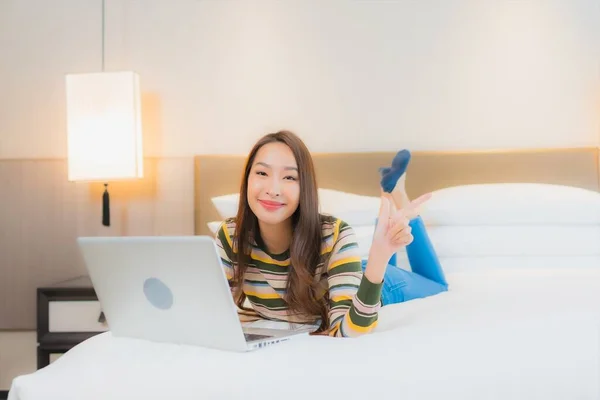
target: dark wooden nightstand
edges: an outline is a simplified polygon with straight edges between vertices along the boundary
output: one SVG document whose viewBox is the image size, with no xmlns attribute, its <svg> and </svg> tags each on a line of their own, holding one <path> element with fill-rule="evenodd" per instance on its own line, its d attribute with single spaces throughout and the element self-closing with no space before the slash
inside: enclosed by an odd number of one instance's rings
<svg viewBox="0 0 600 400">
<path fill-rule="evenodd" d="M 50 355 L 55 354 L 61 354 L 65 353 L 76 345 L 91 337 L 108 330 L 100 305 L 91 281 L 87 275 L 55 284 L 50 286 L 37 289 L 37 368 L 40 369 L 50 364 Z"/>
</svg>

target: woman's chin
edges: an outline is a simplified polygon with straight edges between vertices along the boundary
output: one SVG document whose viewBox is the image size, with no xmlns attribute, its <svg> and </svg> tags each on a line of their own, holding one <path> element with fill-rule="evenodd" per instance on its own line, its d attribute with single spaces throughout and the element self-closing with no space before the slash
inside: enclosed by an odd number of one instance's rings
<svg viewBox="0 0 600 400">
<path fill-rule="evenodd" d="M 255 212 L 255 214 L 260 222 L 269 225 L 277 225 L 287 220 L 290 217 L 282 210 L 274 211 L 260 210 L 260 209 Z"/>
<path fill-rule="evenodd" d="M 262 213 L 259 215 L 257 215 L 259 221 L 265 224 L 270 225 L 277 225 L 287 220 L 287 216 L 276 215 L 269 213 Z"/>
<path fill-rule="evenodd" d="M 282 223 L 288 220 L 292 215 L 288 212 L 288 207 L 284 206 L 277 209 L 268 209 L 260 204 L 257 204 L 252 204 L 250 207 L 252 211 L 261 223 L 269 225 L 277 225 Z"/>
</svg>

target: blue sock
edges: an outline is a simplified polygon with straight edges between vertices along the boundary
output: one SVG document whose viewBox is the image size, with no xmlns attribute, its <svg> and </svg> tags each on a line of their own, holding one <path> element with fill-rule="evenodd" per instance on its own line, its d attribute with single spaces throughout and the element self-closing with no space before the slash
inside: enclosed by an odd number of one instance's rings
<svg viewBox="0 0 600 400">
<path fill-rule="evenodd" d="M 381 179 L 380 184 L 384 192 L 391 193 L 396 185 L 401 176 L 405 173 L 411 158 L 411 153 L 405 149 L 398 152 L 392 161 L 391 167 L 383 167 L 379 169 L 381 175 Z"/>
</svg>

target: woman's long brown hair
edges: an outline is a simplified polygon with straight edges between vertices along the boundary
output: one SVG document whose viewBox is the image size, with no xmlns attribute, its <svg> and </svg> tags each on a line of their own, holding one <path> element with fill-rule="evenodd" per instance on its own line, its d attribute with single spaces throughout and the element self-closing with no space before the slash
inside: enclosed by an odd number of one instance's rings
<svg viewBox="0 0 600 400">
<path fill-rule="evenodd" d="M 318 190 L 314 166 L 309 150 L 297 136 L 288 130 L 265 135 L 257 142 L 248 155 L 241 184 L 239 203 L 233 242 L 236 260 L 235 271 L 232 285 L 236 302 L 240 309 L 248 310 L 242 306 L 246 298 L 243 292 L 244 275 L 250 261 L 251 239 L 260 235 L 257 216 L 250 209 L 247 198 L 248 178 L 257 153 L 261 147 L 269 143 L 280 142 L 288 146 L 293 153 L 298 167 L 300 190 L 299 206 L 292 216 L 292 240 L 290 248 L 290 258 L 291 266 L 288 277 L 286 294 L 284 298 L 291 312 L 306 318 L 317 315 L 321 318 L 321 325 L 316 333 L 322 332 L 328 328 L 329 324 L 327 301 L 327 296 L 318 293 L 318 283 L 315 279 L 315 271 L 321 262 L 322 229 L 318 203 Z"/>
</svg>

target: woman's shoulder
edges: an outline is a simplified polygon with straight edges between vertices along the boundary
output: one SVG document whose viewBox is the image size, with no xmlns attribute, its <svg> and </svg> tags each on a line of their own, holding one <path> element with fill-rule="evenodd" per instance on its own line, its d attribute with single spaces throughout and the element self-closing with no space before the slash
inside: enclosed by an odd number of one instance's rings
<svg viewBox="0 0 600 400">
<path fill-rule="evenodd" d="M 236 218 L 234 217 L 230 217 L 232 218 L 227 218 L 222 221 L 216 233 L 218 237 L 219 236 L 223 235 L 229 237 L 229 238 L 233 237 L 235 231 L 236 225 Z"/>
<path fill-rule="evenodd" d="M 215 234 L 215 239 L 222 245 L 226 252 L 233 251 L 233 239 L 235 231 L 236 223 L 235 218 L 227 218 L 221 222 Z"/>
<path fill-rule="evenodd" d="M 334 216 L 328 215 L 321 215 L 322 237 L 322 241 L 321 254 L 332 254 L 335 248 L 342 248 L 349 245 L 353 247 L 356 240 L 354 232 L 351 226 L 344 220 Z"/>
<path fill-rule="evenodd" d="M 348 231 L 352 231 L 351 226 L 345 221 L 332 215 L 321 214 L 321 226 L 323 237 L 325 238 L 332 235 L 336 237 L 338 236 L 340 232 Z"/>
<path fill-rule="evenodd" d="M 236 217 L 228 217 L 230 218 L 225 218 L 222 223 L 222 225 L 231 226 L 235 226 L 237 219 Z"/>
</svg>

